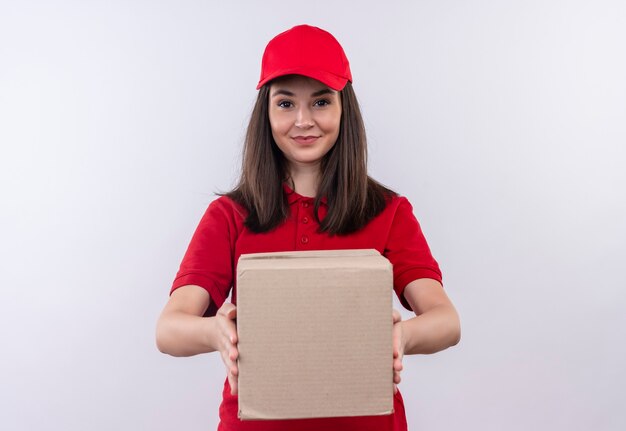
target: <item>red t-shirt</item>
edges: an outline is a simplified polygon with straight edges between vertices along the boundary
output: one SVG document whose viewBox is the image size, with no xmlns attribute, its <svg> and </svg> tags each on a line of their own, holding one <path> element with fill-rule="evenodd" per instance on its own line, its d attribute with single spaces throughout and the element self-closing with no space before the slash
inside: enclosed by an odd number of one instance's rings
<svg viewBox="0 0 626 431">
<path fill-rule="evenodd" d="M 332 235 L 318 232 L 319 225 L 314 216 L 314 199 L 301 196 L 285 186 L 291 213 L 284 223 L 270 232 L 258 234 L 249 231 L 244 225 L 247 211 L 228 197 L 220 197 L 210 204 L 196 230 L 179 269 L 171 290 L 190 284 L 202 286 L 210 294 L 211 304 L 205 315 L 212 316 L 225 301 L 233 288 L 231 301 L 236 304 L 236 265 L 241 254 L 267 252 L 306 250 L 358 249 L 376 249 L 393 264 L 394 289 L 404 307 L 411 310 L 403 295 L 404 288 L 411 281 L 422 278 L 430 278 L 441 282 L 441 273 L 438 265 L 432 255 L 410 204 L 406 198 L 397 196 L 390 199 L 385 209 L 358 232 L 347 235 Z M 226 379 L 223 391 L 223 399 L 220 409 L 220 423 L 218 430 L 230 431 L 321 430 L 374 430 L 378 431 L 389 430 L 399 431 L 407 428 L 403 402 L 399 391 L 394 398 L 394 414 L 386 416 L 379 416 L 268 421 L 242 421 L 237 418 L 238 404 L 237 397 L 230 394 L 230 388 Z M 320 219 L 324 218 L 328 209 L 323 200 L 319 210 Z"/>
</svg>

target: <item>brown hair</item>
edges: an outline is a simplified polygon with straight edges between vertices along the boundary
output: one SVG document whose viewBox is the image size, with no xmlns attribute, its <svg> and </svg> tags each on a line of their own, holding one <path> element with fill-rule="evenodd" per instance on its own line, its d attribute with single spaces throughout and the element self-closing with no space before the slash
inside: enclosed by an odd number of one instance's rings
<svg viewBox="0 0 626 431">
<path fill-rule="evenodd" d="M 384 209 L 388 198 L 396 194 L 367 175 L 367 143 L 364 125 L 357 99 L 350 82 L 340 92 L 342 111 L 341 123 L 337 141 L 321 162 L 321 178 L 315 203 L 316 218 L 323 195 L 327 198 L 328 211 L 323 220 L 317 220 L 320 224 L 320 230 L 332 234 L 346 234 L 359 230 Z M 284 156 L 273 140 L 268 112 L 270 82 L 261 87 L 249 123 L 244 144 L 241 176 L 238 185 L 226 195 L 242 205 L 249 211 L 245 224 L 251 231 L 258 233 L 270 231 L 285 221 L 289 213 L 289 206 L 281 184 L 288 176 Z"/>
</svg>

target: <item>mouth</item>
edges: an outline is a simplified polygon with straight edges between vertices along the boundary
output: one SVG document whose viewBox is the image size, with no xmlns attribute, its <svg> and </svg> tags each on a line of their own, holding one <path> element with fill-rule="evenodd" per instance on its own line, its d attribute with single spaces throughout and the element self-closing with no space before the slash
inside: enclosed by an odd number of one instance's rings
<svg viewBox="0 0 626 431">
<path fill-rule="evenodd" d="M 318 138 L 319 140 L 319 136 L 296 136 L 292 138 L 292 139 L 298 143 L 303 145 L 310 144 L 314 143 Z"/>
</svg>

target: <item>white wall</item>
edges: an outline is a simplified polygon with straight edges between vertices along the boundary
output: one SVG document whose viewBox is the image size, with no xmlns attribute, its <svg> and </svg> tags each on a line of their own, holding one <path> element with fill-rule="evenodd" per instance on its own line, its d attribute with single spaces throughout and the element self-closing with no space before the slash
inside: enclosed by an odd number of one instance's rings
<svg viewBox="0 0 626 431">
<path fill-rule="evenodd" d="M 0 3 L 0 250 L 2 300 L 0 304 L 0 428 L 8 430 L 203 430 L 215 428 L 224 371 L 217 354 L 179 360 L 159 353 L 154 344 L 155 323 L 192 232 L 215 191 L 228 189 L 236 178 L 241 140 L 254 97 L 262 50 L 272 36 L 298 23 L 313 23 L 334 33 L 347 51 L 369 131 L 372 175 L 409 197 L 444 272 L 446 288 L 462 316 L 463 338 L 459 346 L 434 356 L 406 358 L 403 389 L 411 430 L 626 430 L 623 394 L 626 378 L 624 359 L 626 227 L 626 55 L 626 5 L 619 1 L 496 1 L 316 2 L 98 1 L 4 1 Z"/>
</svg>

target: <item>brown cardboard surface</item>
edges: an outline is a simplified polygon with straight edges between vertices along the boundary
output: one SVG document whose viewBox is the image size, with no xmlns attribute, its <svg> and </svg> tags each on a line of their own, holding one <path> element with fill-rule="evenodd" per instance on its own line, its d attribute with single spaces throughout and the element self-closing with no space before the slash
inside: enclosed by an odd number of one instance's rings
<svg viewBox="0 0 626 431">
<path fill-rule="evenodd" d="M 244 419 L 275 419 L 378 415 L 391 414 L 393 407 L 392 358 L 392 268 L 390 262 L 374 250 L 337 250 L 325 251 L 269 253 L 241 255 L 237 272 L 237 314 L 239 361 L 239 418 Z"/>
</svg>

